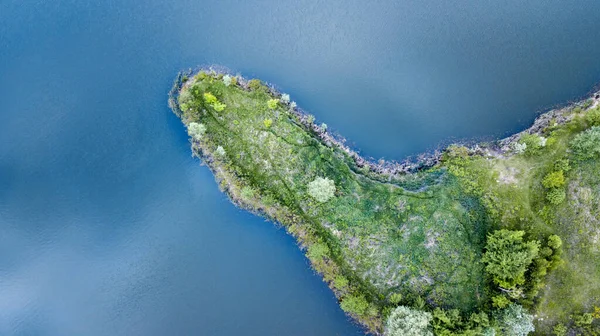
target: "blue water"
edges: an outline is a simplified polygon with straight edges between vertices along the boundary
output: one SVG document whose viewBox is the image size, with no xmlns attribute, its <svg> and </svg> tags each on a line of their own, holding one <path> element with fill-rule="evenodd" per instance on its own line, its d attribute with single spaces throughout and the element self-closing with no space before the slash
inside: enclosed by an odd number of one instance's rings
<svg viewBox="0 0 600 336">
<path fill-rule="evenodd" d="M 310 270 L 307 260 L 283 230 L 233 207 L 219 191 L 209 171 L 192 158 L 183 127 L 166 106 L 167 94 L 177 70 L 201 64 L 219 63 L 240 72 L 276 83 L 302 106 L 342 134 L 368 156 L 398 159 L 428 149 L 451 138 L 496 137 L 525 127 L 541 109 L 582 96 L 600 81 L 600 1 L 582 0 L 575 5 L 564 1 L 416 1 L 214 1 L 184 0 L 164 1 L 2 0 L 0 8 L 0 335 L 356 335 L 362 332 L 343 315 L 328 287 Z"/>
</svg>

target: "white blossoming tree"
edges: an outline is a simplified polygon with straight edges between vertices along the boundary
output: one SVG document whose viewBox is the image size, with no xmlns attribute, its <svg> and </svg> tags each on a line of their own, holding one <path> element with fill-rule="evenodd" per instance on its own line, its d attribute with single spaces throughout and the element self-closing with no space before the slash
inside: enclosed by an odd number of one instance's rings
<svg viewBox="0 0 600 336">
<path fill-rule="evenodd" d="M 281 97 L 281 101 L 286 104 L 290 102 L 290 96 L 291 95 L 283 93 Z"/>
<path fill-rule="evenodd" d="M 429 325 L 432 319 L 431 313 L 412 309 L 405 306 L 398 306 L 390 315 L 387 321 L 386 328 L 387 330 L 386 335 L 391 336 L 433 336 Z"/>
<path fill-rule="evenodd" d="M 224 148 L 222 146 L 218 146 L 216 149 L 215 153 L 219 156 L 225 156 L 226 152 Z"/>
<path fill-rule="evenodd" d="M 223 77 L 223 81 L 226 86 L 230 86 L 232 82 L 232 77 L 229 75 L 224 75 Z"/>
<path fill-rule="evenodd" d="M 206 127 L 204 124 L 193 122 L 191 122 L 188 126 L 188 133 L 194 140 L 199 141 L 202 137 L 206 131 Z"/>
<path fill-rule="evenodd" d="M 334 181 L 327 178 L 317 177 L 316 179 L 308 184 L 308 194 L 313 198 L 319 202 L 322 203 L 326 202 L 333 197 L 336 190 Z"/>
</svg>

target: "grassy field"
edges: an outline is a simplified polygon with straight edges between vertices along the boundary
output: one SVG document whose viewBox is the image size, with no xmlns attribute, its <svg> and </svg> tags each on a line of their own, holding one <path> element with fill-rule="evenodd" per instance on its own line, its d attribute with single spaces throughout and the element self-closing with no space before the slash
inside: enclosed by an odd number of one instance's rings
<svg viewBox="0 0 600 336">
<path fill-rule="evenodd" d="M 560 234 L 565 244 L 562 266 L 551 272 L 542 291 L 526 304 L 538 312 L 538 333 L 545 334 L 557 321 L 569 325 L 569 314 L 589 311 L 599 303 L 600 285 L 599 224 L 600 172 L 597 160 L 573 163 L 567 174 L 566 201 L 556 206 L 549 205 L 541 182 L 558 160 L 569 157 L 568 144 L 573 136 L 588 127 L 582 116 L 574 112 L 566 124 L 546 129 L 547 143 L 533 153 L 513 154 L 486 150 L 486 154 L 473 155 L 460 146 L 448 151 L 440 164 L 413 174 L 391 176 L 374 174 L 365 167 L 359 167 L 346 151 L 318 135 L 326 128 L 314 125 L 307 117 L 297 113 L 293 102 L 258 81 L 214 73 L 201 72 L 177 84 L 172 107 L 189 129 L 194 152 L 208 164 L 222 188 L 236 204 L 278 222 L 297 238 L 313 265 L 340 299 L 342 308 L 374 333 L 383 333 L 386 316 L 395 306 L 404 305 L 426 310 L 436 308 L 457 309 L 464 315 L 479 311 L 490 311 L 490 283 L 481 260 L 488 232 L 501 228 L 526 230 L 528 238 L 543 241 L 552 233 Z M 309 185 L 320 177 L 334 182 L 336 192 L 324 202 L 318 201 L 310 191 Z"/>
</svg>

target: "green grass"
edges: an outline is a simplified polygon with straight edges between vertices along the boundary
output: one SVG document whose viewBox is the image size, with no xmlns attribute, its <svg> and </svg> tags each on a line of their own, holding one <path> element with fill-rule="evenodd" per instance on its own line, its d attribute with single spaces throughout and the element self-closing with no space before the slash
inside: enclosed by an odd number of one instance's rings
<svg viewBox="0 0 600 336">
<path fill-rule="evenodd" d="M 389 178 L 359 169 L 351 157 L 339 147 L 326 144 L 309 124 L 304 123 L 288 104 L 268 102 L 277 96 L 258 82 L 252 82 L 249 89 L 242 78 L 226 87 L 219 74 L 201 72 L 183 84 L 177 101 L 172 101 L 172 106 L 186 125 L 193 122 L 206 125 L 206 134 L 192 142 L 193 151 L 209 165 L 223 189 L 236 204 L 281 223 L 307 250 L 313 266 L 323 277 L 350 313 L 373 332 L 382 333 L 385 317 L 396 304 L 413 305 L 423 300 L 430 307 L 458 308 L 464 313 L 489 309 L 490 284 L 480 260 L 485 246 L 485 235 L 494 228 L 525 229 L 529 239 L 543 240 L 551 233 L 559 234 L 565 242 L 564 264 L 548 277 L 547 285 L 531 304 L 545 320 L 537 322 L 544 333 L 557 321 L 567 322 L 570 312 L 590 310 L 600 296 L 599 213 L 600 173 L 597 162 L 577 163 L 567 175 L 567 201 L 559 206 L 549 206 L 541 181 L 559 158 L 568 157 L 568 141 L 587 126 L 578 115 L 566 125 L 547 130 L 548 144 L 532 155 L 484 156 L 447 156 L 438 166 L 416 173 Z M 307 185 L 317 177 L 327 177 L 335 182 L 336 196 L 324 203 L 317 202 L 307 194 Z M 204 93 L 212 93 L 225 108 L 206 101 Z M 402 294 L 401 302 L 389 299 L 395 294 Z M 218 146 L 225 150 L 225 155 L 215 154 Z"/>
</svg>

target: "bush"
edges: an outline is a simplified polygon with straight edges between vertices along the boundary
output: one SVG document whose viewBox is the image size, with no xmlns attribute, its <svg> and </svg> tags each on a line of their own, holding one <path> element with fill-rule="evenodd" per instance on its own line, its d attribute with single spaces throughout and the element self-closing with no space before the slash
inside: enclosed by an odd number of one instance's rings
<svg viewBox="0 0 600 336">
<path fill-rule="evenodd" d="M 232 77 L 229 75 L 224 75 L 223 77 L 223 81 L 225 85 L 226 86 L 230 86 L 232 83 Z"/>
<path fill-rule="evenodd" d="M 567 159 L 559 159 L 554 165 L 555 170 L 567 172 L 571 170 L 570 161 Z"/>
<path fill-rule="evenodd" d="M 277 108 L 279 101 L 278 99 L 270 99 L 267 101 L 267 105 L 269 109 L 273 109 Z"/>
<path fill-rule="evenodd" d="M 342 301 L 340 305 L 343 310 L 348 313 L 359 315 L 359 316 L 364 315 L 369 307 L 369 305 L 364 296 L 360 296 L 348 295 Z"/>
<path fill-rule="evenodd" d="M 386 326 L 387 331 L 386 335 L 391 336 L 430 336 L 434 334 L 430 330 L 430 323 L 432 319 L 431 313 L 411 309 L 411 308 L 404 306 L 399 306 L 391 313 L 387 321 Z"/>
<path fill-rule="evenodd" d="M 593 110 L 589 111 L 586 116 L 586 121 L 592 126 L 600 126 L 600 108 L 598 107 Z"/>
<path fill-rule="evenodd" d="M 323 258 L 324 257 L 328 257 L 330 252 L 328 247 L 325 243 L 319 242 L 314 244 L 313 244 L 308 248 L 308 252 L 307 255 L 310 259 L 315 261 Z"/>
<path fill-rule="evenodd" d="M 525 153 L 530 154 L 536 154 L 539 150 L 540 149 L 546 145 L 546 138 L 539 136 L 535 134 L 525 134 L 520 137 L 519 143 L 525 145 Z"/>
<path fill-rule="evenodd" d="M 223 111 L 226 107 L 226 104 L 220 102 L 216 102 L 211 105 L 215 110 L 215 111 L 219 112 Z"/>
<path fill-rule="evenodd" d="M 504 289 L 513 289 L 518 285 L 524 284 L 525 280 L 525 273 L 533 260 L 538 255 L 539 247 L 539 242 L 535 241 L 523 242 L 524 231 L 512 231 L 503 229 L 495 231 L 488 236 L 486 247 L 486 251 L 483 256 L 482 260 L 486 265 L 485 269 L 487 273 L 491 275 L 494 282 Z"/>
<path fill-rule="evenodd" d="M 263 86 L 260 80 L 256 79 L 253 79 L 248 82 L 248 87 L 252 90 L 258 90 Z"/>
<path fill-rule="evenodd" d="M 194 140 L 199 141 L 205 133 L 206 131 L 206 127 L 204 124 L 193 122 L 192 122 L 188 124 L 188 135 L 190 135 Z"/>
<path fill-rule="evenodd" d="M 224 148 L 222 146 L 218 146 L 215 151 L 215 153 L 219 156 L 225 156 L 226 152 Z"/>
<path fill-rule="evenodd" d="M 328 178 L 324 178 L 318 177 L 313 181 L 308 184 L 308 194 L 316 200 L 322 203 L 326 202 L 333 197 L 336 190 L 334 182 Z"/>
<path fill-rule="evenodd" d="M 563 172 L 564 171 L 558 171 L 547 174 L 542 181 L 543 186 L 548 189 L 553 188 L 558 188 L 564 186 L 565 182 L 565 178 Z"/>
<path fill-rule="evenodd" d="M 396 305 L 400 303 L 402 299 L 402 294 L 398 293 L 394 293 L 390 296 L 389 300 L 391 303 Z"/>
<path fill-rule="evenodd" d="M 266 128 L 270 128 L 271 127 L 273 122 L 272 119 L 265 119 L 264 118 L 263 123 Z"/>
<path fill-rule="evenodd" d="M 204 100 L 207 104 L 211 105 L 217 102 L 219 102 L 218 101 L 217 97 L 213 95 L 213 94 L 209 92 L 206 92 L 203 94 Z"/>
<path fill-rule="evenodd" d="M 600 156 L 600 126 L 595 126 L 584 132 L 579 134 L 572 140 L 570 144 L 576 157 L 581 160 L 588 160 Z"/>
<path fill-rule="evenodd" d="M 334 287 L 341 290 L 346 289 L 349 284 L 349 283 L 348 279 L 343 276 L 339 275 L 337 276 L 336 276 L 333 282 L 334 283 Z"/>
<path fill-rule="evenodd" d="M 497 308 L 504 308 L 508 306 L 511 302 L 505 295 L 497 295 L 492 297 L 492 305 Z"/>
<path fill-rule="evenodd" d="M 567 327 L 560 323 L 553 327 L 553 332 L 555 336 L 567 336 Z"/>
<path fill-rule="evenodd" d="M 566 198 L 566 194 L 564 190 L 559 188 L 553 188 L 547 193 L 546 198 L 548 202 L 554 205 L 558 205 L 562 203 L 563 203 Z"/>
</svg>

